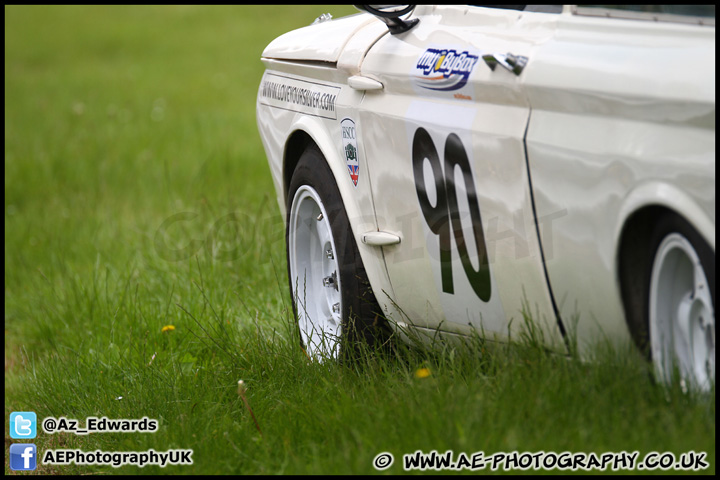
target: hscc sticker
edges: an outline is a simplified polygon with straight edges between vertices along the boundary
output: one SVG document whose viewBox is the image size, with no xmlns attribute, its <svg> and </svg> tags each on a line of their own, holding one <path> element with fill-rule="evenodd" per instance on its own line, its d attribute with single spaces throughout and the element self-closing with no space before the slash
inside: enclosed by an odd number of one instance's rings
<svg viewBox="0 0 720 480">
<path fill-rule="evenodd" d="M 260 88 L 260 103 L 273 107 L 335 120 L 336 116 L 336 101 L 340 91 L 340 87 L 297 79 L 270 73 L 266 73 L 262 80 Z"/>
<path fill-rule="evenodd" d="M 350 177 L 355 187 L 357 186 L 359 175 L 359 167 L 355 122 L 349 118 L 344 118 L 341 122 L 341 127 L 343 147 L 343 155 L 349 170 Z"/>
</svg>

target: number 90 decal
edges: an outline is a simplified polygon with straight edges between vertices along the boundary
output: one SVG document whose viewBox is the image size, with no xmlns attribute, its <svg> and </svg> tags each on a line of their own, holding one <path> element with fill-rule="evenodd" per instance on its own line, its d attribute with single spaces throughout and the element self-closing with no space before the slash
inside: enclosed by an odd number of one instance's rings
<svg viewBox="0 0 720 480">
<path fill-rule="evenodd" d="M 428 227 L 439 239 L 442 291 L 454 295 L 452 267 L 451 234 L 454 236 L 459 256 L 466 275 L 473 290 L 482 301 L 487 302 L 491 296 L 491 285 L 490 274 L 478 200 L 467 154 L 459 137 L 452 132 L 445 141 L 444 162 L 441 162 L 436 148 L 428 132 L 423 128 L 418 128 L 414 135 L 412 147 L 412 158 L 414 178 L 420 207 Z M 467 196 L 475 245 L 477 250 L 478 266 L 477 271 L 472 265 L 462 227 L 458 203 L 454 172 L 457 166 L 461 170 Z M 425 158 L 429 161 L 433 176 L 436 195 L 435 207 L 431 204 L 426 187 L 424 167 Z"/>
</svg>

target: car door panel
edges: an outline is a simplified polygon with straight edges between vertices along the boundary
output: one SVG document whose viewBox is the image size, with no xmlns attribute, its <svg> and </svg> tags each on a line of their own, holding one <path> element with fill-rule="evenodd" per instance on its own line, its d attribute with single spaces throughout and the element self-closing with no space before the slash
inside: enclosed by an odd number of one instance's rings
<svg viewBox="0 0 720 480">
<path fill-rule="evenodd" d="M 660 205 L 669 209 L 700 212 L 690 221 L 696 225 L 714 225 L 715 184 L 714 173 L 715 137 L 714 75 L 714 28 L 663 22 L 562 15 L 556 36 L 540 48 L 523 75 L 532 109 L 527 136 L 528 159 L 538 216 L 563 210 L 568 213 L 554 223 L 552 240 L 543 243 L 550 283 L 563 319 L 578 316 L 577 335 L 583 339 L 581 350 L 595 338 L 630 339 L 624 316 L 617 272 L 617 247 L 621 229 L 629 215 L 643 206 Z M 683 176 L 675 175 L 673 165 L 682 165 Z M 714 231 L 708 241 L 714 246 Z"/>
<path fill-rule="evenodd" d="M 382 248 L 395 296 L 392 300 L 416 325 L 464 333 L 470 327 L 504 339 L 522 323 L 522 311 L 531 312 L 550 344 L 560 345 L 560 336 L 546 282 L 534 218 L 523 141 L 530 112 L 518 75 L 503 68 L 490 69 L 482 60 L 483 52 L 528 55 L 553 31 L 545 19 L 518 15 L 471 7 L 465 11 L 447 8 L 447 15 L 427 16 L 407 34 L 383 37 L 366 55 L 361 68 L 362 74 L 379 80 L 385 86 L 382 91 L 365 93 L 359 113 L 359 122 L 370 174 L 379 230 L 399 234 L 402 243 Z M 443 61 L 453 58 L 459 71 L 472 57 L 476 59 L 463 84 L 462 74 L 442 78 Z M 414 153 L 414 142 L 421 129 L 428 135 L 424 142 L 427 152 Z M 445 226 L 432 220 L 439 214 L 443 193 L 448 206 Z M 428 79 L 435 77 L 437 88 Z M 414 170 L 414 162 L 423 166 Z"/>
</svg>

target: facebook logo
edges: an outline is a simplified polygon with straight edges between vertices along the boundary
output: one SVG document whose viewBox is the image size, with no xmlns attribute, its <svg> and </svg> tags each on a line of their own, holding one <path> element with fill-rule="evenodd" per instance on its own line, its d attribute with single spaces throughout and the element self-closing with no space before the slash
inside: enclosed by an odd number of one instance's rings
<svg viewBox="0 0 720 480">
<path fill-rule="evenodd" d="M 37 450 L 35 444 L 12 444 L 10 447 L 10 466 L 11 470 L 35 470 L 37 466 Z"/>
<path fill-rule="evenodd" d="M 32 439 L 36 437 L 36 430 L 37 420 L 35 412 L 12 412 L 10 416 L 10 437 L 16 439 Z"/>
</svg>

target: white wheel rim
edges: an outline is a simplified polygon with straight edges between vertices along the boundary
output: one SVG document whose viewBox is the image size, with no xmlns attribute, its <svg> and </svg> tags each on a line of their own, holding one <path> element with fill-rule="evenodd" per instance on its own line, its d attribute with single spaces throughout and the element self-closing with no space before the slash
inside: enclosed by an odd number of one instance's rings
<svg viewBox="0 0 720 480">
<path fill-rule="evenodd" d="M 295 302 L 301 338 L 309 356 L 319 361 L 328 358 L 337 358 L 339 354 L 342 314 L 342 298 L 337 255 L 331 228 L 325 208 L 316 190 L 304 184 L 296 191 L 290 211 L 288 231 L 288 240 L 290 271 L 293 298 Z"/>
<path fill-rule="evenodd" d="M 657 251 L 653 264 L 650 287 L 649 324 L 652 356 L 655 368 L 660 378 L 669 384 L 676 368 L 684 387 L 688 383 L 703 390 L 709 390 L 714 381 L 715 367 L 715 320 L 711 294 L 704 270 L 697 254 L 688 240 L 680 234 L 672 233 L 663 239 Z"/>
</svg>

